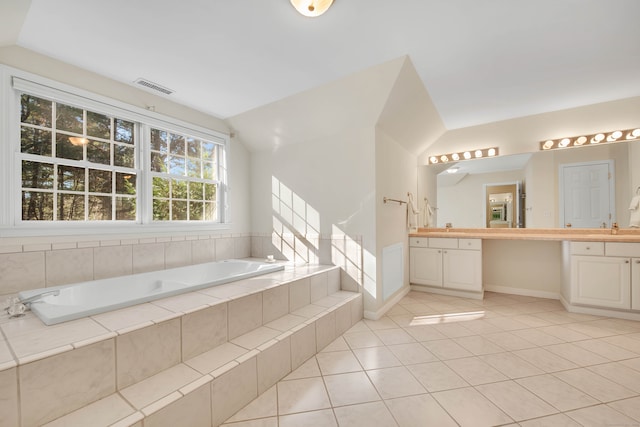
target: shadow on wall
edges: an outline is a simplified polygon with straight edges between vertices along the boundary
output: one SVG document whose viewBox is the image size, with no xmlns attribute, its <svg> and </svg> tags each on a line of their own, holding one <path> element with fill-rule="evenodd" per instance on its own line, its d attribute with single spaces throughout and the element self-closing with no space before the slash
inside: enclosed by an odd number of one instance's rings
<svg viewBox="0 0 640 427">
<path fill-rule="evenodd" d="M 337 226 L 333 224 L 330 236 L 321 234 L 320 213 L 301 197 L 275 177 L 272 177 L 272 218 L 273 228 L 271 236 L 271 243 L 277 252 L 276 256 L 298 263 L 308 263 L 331 264 L 342 267 L 342 289 L 356 291 L 363 285 L 363 253 L 361 236 L 349 236 Z"/>
</svg>

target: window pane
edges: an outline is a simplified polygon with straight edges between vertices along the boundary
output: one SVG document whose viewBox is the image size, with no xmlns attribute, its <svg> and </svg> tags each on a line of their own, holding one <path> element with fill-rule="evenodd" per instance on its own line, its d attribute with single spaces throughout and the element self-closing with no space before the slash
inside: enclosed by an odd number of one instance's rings
<svg viewBox="0 0 640 427">
<path fill-rule="evenodd" d="M 187 138 L 187 156 L 199 159 L 201 155 L 200 142 L 201 141 L 193 138 Z"/>
<path fill-rule="evenodd" d="M 171 197 L 175 199 L 187 199 L 187 181 L 181 180 L 172 180 L 172 186 Z"/>
<path fill-rule="evenodd" d="M 108 194 L 112 193 L 112 171 L 89 169 L 89 192 L 100 193 L 104 193 Z"/>
<path fill-rule="evenodd" d="M 58 196 L 58 214 L 57 219 L 64 221 L 70 220 L 77 221 L 84 220 L 84 195 L 80 195 L 61 193 Z"/>
<path fill-rule="evenodd" d="M 85 169 L 81 168 L 68 166 L 58 165 L 58 190 L 80 191 L 84 191 L 85 187 Z"/>
<path fill-rule="evenodd" d="M 110 151 L 111 145 L 110 143 L 90 140 L 87 146 L 87 160 L 90 162 L 103 164 L 107 165 L 111 165 Z"/>
<path fill-rule="evenodd" d="M 169 200 L 163 199 L 153 199 L 153 220 L 160 220 L 158 221 L 170 220 L 169 207 Z"/>
<path fill-rule="evenodd" d="M 89 220 L 112 220 L 112 196 L 89 196 L 89 207 L 88 212 Z"/>
<path fill-rule="evenodd" d="M 117 166 L 122 166 L 132 168 L 134 168 L 135 164 L 135 151 L 133 146 L 129 146 L 114 144 L 114 164 Z"/>
<path fill-rule="evenodd" d="M 184 156 L 185 152 L 185 139 L 183 136 L 171 134 L 170 149 L 170 153 L 173 154 L 180 155 Z"/>
<path fill-rule="evenodd" d="M 163 154 L 152 152 L 151 155 L 151 170 L 155 172 L 167 172 L 166 160 L 167 156 Z"/>
<path fill-rule="evenodd" d="M 210 201 L 215 201 L 216 199 L 216 186 L 215 184 L 211 184 L 205 183 L 205 200 Z"/>
<path fill-rule="evenodd" d="M 216 203 L 206 202 L 204 204 L 205 213 L 204 211 L 204 219 L 207 221 L 215 221 L 217 220 L 217 216 Z"/>
<path fill-rule="evenodd" d="M 21 98 L 21 123 L 27 123 L 50 128 L 52 127 L 52 103 L 53 102 L 22 93 Z"/>
<path fill-rule="evenodd" d="M 115 126 L 115 130 L 114 141 L 121 142 L 130 144 L 134 144 L 134 123 L 120 119 L 114 119 Z"/>
<path fill-rule="evenodd" d="M 174 175 L 185 176 L 185 158 L 173 156 L 169 156 L 169 163 L 170 171 L 169 169 L 170 174 Z"/>
<path fill-rule="evenodd" d="M 73 145 L 70 140 L 68 135 L 58 134 L 56 136 L 56 157 L 61 158 L 76 160 L 83 160 L 83 145 Z"/>
<path fill-rule="evenodd" d="M 189 185 L 189 199 L 194 200 L 203 200 L 203 183 L 195 182 L 190 182 Z"/>
<path fill-rule="evenodd" d="M 176 221 L 177 220 L 187 220 L 187 201 L 174 200 L 171 204 L 172 208 L 172 220 Z"/>
<path fill-rule="evenodd" d="M 22 161 L 22 188 L 48 189 L 52 189 L 54 185 L 54 168 L 52 164 L 28 161 Z"/>
<path fill-rule="evenodd" d="M 51 131 L 47 131 L 23 126 L 21 129 L 21 152 L 26 153 L 51 157 L 52 153 L 52 135 Z"/>
<path fill-rule="evenodd" d="M 199 178 L 202 177 L 201 170 L 201 162 L 198 160 L 187 159 L 187 175 L 190 177 L 195 177 Z"/>
<path fill-rule="evenodd" d="M 169 198 L 170 191 L 169 190 L 170 184 L 170 180 L 158 177 L 153 177 L 153 197 L 156 198 L 160 197 L 163 198 Z"/>
<path fill-rule="evenodd" d="M 106 139 L 111 139 L 111 118 L 105 115 L 89 111 L 87 111 L 87 135 L 89 136 Z"/>
<path fill-rule="evenodd" d="M 124 173 L 116 172 L 116 194 L 123 194 L 136 195 L 136 176 L 132 174 L 128 173 Z"/>
<path fill-rule="evenodd" d="M 216 157 L 215 152 L 216 144 L 210 142 L 204 141 L 202 141 L 202 158 L 206 160 L 210 160 L 215 161 Z"/>
<path fill-rule="evenodd" d="M 33 192 L 26 191 L 22 193 L 22 220 L 40 220 L 53 221 L 53 193 Z"/>
<path fill-rule="evenodd" d="M 78 108 L 58 103 L 56 105 L 57 110 L 56 123 L 56 127 L 58 130 L 62 130 L 80 134 L 83 134 L 83 109 Z"/>
<path fill-rule="evenodd" d="M 163 152 L 164 153 L 168 152 L 167 136 L 167 132 L 155 129 L 151 129 L 151 149 L 157 151 Z"/>
<path fill-rule="evenodd" d="M 127 220 L 132 221 L 136 219 L 136 199 L 128 197 L 116 197 L 116 220 Z"/>
<path fill-rule="evenodd" d="M 203 171 L 202 178 L 211 180 L 215 180 L 216 178 L 215 168 L 215 164 L 210 162 L 203 162 Z"/>
<path fill-rule="evenodd" d="M 202 220 L 203 218 L 204 211 L 203 210 L 203 202 L 189 202 L 189 220 Z"/>
</svg>

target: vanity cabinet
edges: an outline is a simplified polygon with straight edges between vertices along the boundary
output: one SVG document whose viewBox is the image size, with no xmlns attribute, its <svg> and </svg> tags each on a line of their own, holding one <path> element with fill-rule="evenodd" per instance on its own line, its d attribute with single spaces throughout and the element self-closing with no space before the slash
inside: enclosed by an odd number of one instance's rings
<svg viewBox="0 0 640 427">
<path fill-rule="evenodd" d="M 569 301 L 573 304 L 628 310 L 640 310 L 640 243 L 571 242 L 570 247 L 570 286 L 571 292 Z"/>
<path fill-rule="evenodd" d="M 433 238 L 423 238 L 411 237 L 410 242 L 410 283 L 446 289 L 478 292 L 482 292 L 482 264 L 481 239 Z"/>
</svg>

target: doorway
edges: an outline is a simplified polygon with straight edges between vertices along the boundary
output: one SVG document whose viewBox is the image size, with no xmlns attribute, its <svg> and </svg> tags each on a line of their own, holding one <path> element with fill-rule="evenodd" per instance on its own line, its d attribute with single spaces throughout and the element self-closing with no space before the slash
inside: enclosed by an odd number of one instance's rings
<svg viewBox="0 0 640 427">
<path fill-rule="evenodd" d="M 566 228 L 608 228 L 615 221 L 614 166 L 613 160 L 604 160 L 601 161 L 567 164 L 560 165 L 559 175 L 560 213 L 559 223 Z"/>
</svg>

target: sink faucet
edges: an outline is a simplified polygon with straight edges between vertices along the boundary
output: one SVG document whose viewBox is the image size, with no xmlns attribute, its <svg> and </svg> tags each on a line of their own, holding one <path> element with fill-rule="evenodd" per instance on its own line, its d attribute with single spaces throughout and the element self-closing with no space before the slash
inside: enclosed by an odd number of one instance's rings
<svg viewBox="0 0 640 427">
<path fill-rule="evenodd" d="M 611 234 L 617 234 L 618 232 L 619 227 L 617 222 L 613 222 L 611 228 Z"/>
</svg>

